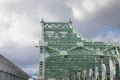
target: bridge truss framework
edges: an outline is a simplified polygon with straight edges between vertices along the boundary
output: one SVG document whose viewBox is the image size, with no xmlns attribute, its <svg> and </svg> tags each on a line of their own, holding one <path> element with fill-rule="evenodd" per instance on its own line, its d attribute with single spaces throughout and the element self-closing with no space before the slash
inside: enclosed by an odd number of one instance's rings
<svg viewBox="0 0 120 80">
<path fill-rule="evenodd" d="M 39 44 L 40 49 L 39 58 L 39 59 L 38 78 L 41 80 L 120 80 L 120 49 L 119 45 L 114 44 L 109 42 L 93 42 L 88 40 L 81 35 L 76 31 L 72 25 L 72 23 L 70 19 L 69 22 L 46 22 L 42 20 L 41 23 L 41 38 Z"/>
</svg>

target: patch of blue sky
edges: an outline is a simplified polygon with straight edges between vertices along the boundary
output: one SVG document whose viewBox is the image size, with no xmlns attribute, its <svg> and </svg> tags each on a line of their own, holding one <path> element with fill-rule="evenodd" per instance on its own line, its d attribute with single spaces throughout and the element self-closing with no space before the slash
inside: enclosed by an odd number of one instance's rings
<svg viewBox="0 0 120 80">
<path fill-rule="evenodd" d="M 115 32 L 120 34 L 120 28 L 119 28 L 107 27 L 105 32 Z"/>
<path fill-rule="evenodd" d="M 92 37 L 89 39 L 91 40 L 97 37 L 106 37 L 107 36 L 109 32 L 120 34 L 120 28 L 113 27 L 109 26 L 110 27 L 107 27 L 102 30 L 96 34 Z"/>
<path fill-rule="evenodd" d="M 37 78 L 37 75 L 35 74 L 31 74 L 32 78 Z"/>
</svg>

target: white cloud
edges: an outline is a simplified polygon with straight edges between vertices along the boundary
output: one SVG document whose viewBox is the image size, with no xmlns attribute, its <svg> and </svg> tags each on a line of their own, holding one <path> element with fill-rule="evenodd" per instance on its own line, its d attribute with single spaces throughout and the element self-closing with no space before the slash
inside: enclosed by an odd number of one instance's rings
<svg viewBox="0 0 120 80">
<path fill-rule="evenodd" d="M 18 43 L 18 45 L 28 45 L 33 44 L 31 45 L 36 44 L 34 43 L 38 41 L 39 40 L 34 37 L 35 31 L 39 31 L 37 29 L 39 28 L 33 26 L 35 25 L 31 24 L 30 24 L 29 20 L 24 17 L 21 18 L 23 19 L 16 19 L 16 23 L 12 23 L 14 24 L 10 27 L 9 31 L 10 35 L 12 38 L 14 42 Z"/>
<path fill-rule="evenodd" d="M 35 6 L 38 6 L 33 3 L 31 3 L 30 8 L 32 4 L 33 5 L 36 7 L 32 9 L 32 7 L 30 10 L 28 4 L 25 3 L 27 2 L 23 0 L 23 1 L 20 2 L 20 0 L 19 1 L 15 0 L 11 1 L 7 0 L 4 0 L 4 2 L 0 1 L 0 9 L 1 9 L 0 12 L 0 53 L 9 59 L 18 66 L 22 68 L 25 72 L 29 73 L 30 75 L 35 77 L 37 66 L 34 65 L 38 63 L 37 61 L 38 59 L 37 55 L 38 49 L 35 49 L 34 45 L 38 45 L 39 40 L 40 36 L 40 21 L 42 17 L 46 20 L 49 19 L 49 21 L 54 21 L 58 20 L 58 17 L 54 16 L 54 15 L 49 13 L 49 9 L 48 11 L 45 6 L 39 5 L 41 4 L 40 2 L 38 7 Z M 22 2 L 22 4 L 20 3 Z M 28 66 L 29 65 L 31 66 Z"/>
<path fill-rule="evenodd" d="M 13 11 L 7 10 L 5 8 L 8 4 L 13 3 L 5 0 L 3 0 L 7 2 L 0 2 L 2 9 L 0 11 L 0 53 L 6 57 L 18 66 L 24 68 L 28 69 L 25 67 L 28 65 L 33 65 L 37 63 L 37 58 L 36 58 L 38 53 L 37 52 L 37 48 L 36 50 L 35 52 L 35 48 L 34 46 L 38 44 L 39 38 L 39 37 L 35 35 L 40 35 L 40 25 L 39 21 L 38 24 L 37 24 L 33 22 L 32 21 L 28 16 L 21 14 L 19 14 Z M 29 73 L 30 69 L 28 66 L 29 71 L 26 70 L 25 71 Z M 34 73 L 33 69 L 31 67 L 32 72 L 30 73 Z"/>
<path fill-rule="evenodd" d="M 95 38 L 91 39 L 94 41 L 102 41 L 109 42 L 107 41 L 118 43 L 120 42 L 120 33 L 111 31 L 109 31 L 107 32 L 98 34 Z"/>
<path fill-rule="evenodd" d="M 3 10 L 3 8 L 7 5 L 11 3 L 18 2 L 21 0 L 0 0 L 0 9 Z"/>
<path fill-rule="evenodd" d="M 102 7 L 104 7 L 110 5 L 110 2 L 113 0 L 97 0 L 98 4 Z"/>
<path fill-rule="evenodd" d="M 35 73 L 36 66 L 32 70 L 32 67 L 28 67 L 27 65 L 33 65 L 37 63 L 36 59 L 38 55 L 37 54 L 37 50 L 33 49 L 36 48 L 33 46 L 37 45 L 40 35 L 40 23 L 39 23 L 42 17 L 47 21 L 66 21 L 66 19 L 71 18 L 73 19 L 74 25 L 77 29 L 77 30 L 83 34 L 83 32 L 85 36 L 94 37 L 95 34 L 98 34 L 94 39 L 92 40 L 97 40 L 104 41 L 108 40 L 116 42 L 120 41 L 119 37 L 119 33 L 112 32 L 104 33 L 106 34 L 100 33 L 99 35 L 98 32 L 99 32 L 105 27 L 109 27 L 107 26 L 111 25 L 114 27 L 118 27 L 120 19 L 119 16 L 120 13 L 118 9 L 119 9 L 119 1 L 109 0 L 75 0 L 47 0 L 41 1 L 43 0 L 0 0 L 0 52 L 4 55 L 6 56 L 22 68 L 24 64 L 24 69 L 26 69 L 25 71 L 29 73 Z M 111 2 L 114 1 L 114 3 Z M 33 70 L 32 71 L 32 72 L 29 71 Z"/>
<path fill-rule="evenodd" d="M 36 77 L 37 75 L 37 64 L 33 65 L 29 65 L 22 69 L 26 72 L 30 74 L 28 75 L 32 75 L 33 78 L 38 78 Z"/>
<path fill-rule="evenodd" d="M 72 9 L 73 11 L 73 16 L 77 19 L 84 19 L 85 16 L 85 12 L 81 9 L 74 8 Z"/>
<path fill-rule="evenodd" d="M 82 3 L 83 10 L 84 9 L 86 10 L 84 11 L 91 12 L 95 11 L 97 4 L 95 0 L 84 0 Z"/>
<path fill-rule="evenodd" d="M 39 40 L 38 39 L 34 37 L 35 33 L 40 30 L 40 27 L 35 24 L 30 22 L 29 18 L 26 17 L 26 16 L 15 14 L 17 13 L 12 13 L 6 14 L 8 13 L 2 12 L 4 13 L 0 15 L 3 17 L 0 17 L 1 22 L 0 25 L 1 29 L 0 31 L 0 35 L 1 39 L 0 42 L 2 45 L 3 47 L 6 43 L 7 44 L 11 43 L 11 41 L 16 43 L 17 44 L 21 46 L 24 46 L 32 44 L 32 45 L 35 44 L 37 44 L 35 43 Z"/>
<path fill-rule="evenodd" d="M 84 19 L 86 15 L 84 10 L 80 4 L 82 2 L 78 0 L 79 1 L 75 1 L 77 2 L 70 0 L 72 1 L 68 1 L 67 4 L 67 6 L 71 8 L 72 10 L 72 14 L 75 19 L 80 19 L 80 20 Z"/>
<path fill-rule="evenodd" d="M 77 0 L 77 1 L 72 0 L 67 2 L 67 6 L 71 8 L 72 9 L 72 13 L 75 19 L 82 20 L 87 19 L 85 18 L 89 16 L 88 15 L 96 11 L 102 10 L 99 8 L 103 7 L 107 7 L 106 6 L 110 5 L 111 0 L 103 0 L 105 1 L 99 0 L 80 0 L 82 1 Z"/>
</svg>

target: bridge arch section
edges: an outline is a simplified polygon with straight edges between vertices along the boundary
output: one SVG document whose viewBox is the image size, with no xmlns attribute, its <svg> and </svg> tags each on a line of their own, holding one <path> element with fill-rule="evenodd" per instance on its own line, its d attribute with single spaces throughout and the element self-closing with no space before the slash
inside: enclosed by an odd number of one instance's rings
<svg viewBox="0 0 120 80">
<path fill-rule="evenodd" d="M 38 78 L 41 80 L 119 80 L 120 78 L 120 49 L 119 45 L 114 44 L 109 42 L 92 42 L 87 39 L 77 32 L 74 28 L 71 21 L 65 22 L 45 22 L 43 19 L 41 22 L 41 27 L 42 31 L 41 32 L 41 36 L 39 45 L 40 48 L 39 61 Z"/>
</svg>

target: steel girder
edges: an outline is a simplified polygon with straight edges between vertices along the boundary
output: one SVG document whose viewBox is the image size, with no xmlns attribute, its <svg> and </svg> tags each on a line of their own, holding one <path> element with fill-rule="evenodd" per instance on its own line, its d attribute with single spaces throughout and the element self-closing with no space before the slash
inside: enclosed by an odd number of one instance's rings
<svg viewBox="0 0 120 80">
<path fill-rule="evenodd" d="M 54 80 L 52 79 L 59 80 L 94 80 L 92 79 L 99 80 L 106 80 L 114 78 L 117 80 L 119 80 L 120 78 L 120 48 L 118 45 L 108 42 L 92 42 L 88 40 L 82 36 L 73 28 L 72 23 L 71 21 L 64 23 L 66 22 L 44 22 L 42 19 L 41 23 L 42 28 L 41 26 L 42 32 L 41 31 L 40 49 L 40 56 L 39 63 L 38 78 L 41 80 Z M 112 76 L 112 72 L 114 73 Z"/>
</svg>

